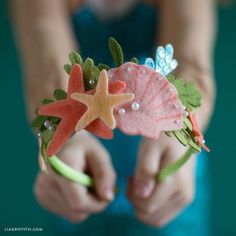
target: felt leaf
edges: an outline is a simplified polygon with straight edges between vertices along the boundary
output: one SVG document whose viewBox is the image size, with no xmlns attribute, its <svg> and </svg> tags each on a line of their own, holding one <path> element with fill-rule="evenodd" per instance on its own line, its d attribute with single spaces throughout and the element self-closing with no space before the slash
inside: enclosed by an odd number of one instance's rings
<svg viewBox="0 0 236 236">
<path fill-rule="evenodd" d="M 43 116 L 37 116 L 31 123 L 32 127 L 35 128 L 40 128 L 44 123 L 47 119 L 47 117 Z"/>
<path fill-rule="evenodd" d="M 109 39 L 109 48 L 113 58 L 115 66 L 117 67 L 124 63 L 124 60 L 123 51 L 119 43 L 112 37 L 110 38 Z"/>
<path fill-rule="evenodd" d="M 83 65 L 82 66 L 84 79 L 85 85 L 89 83 L 90 77 L 90 71 L 92 67 L 93 65 L 94 67 L 94 63 L 92 59 L 90 58 L 86 58 L 86 59 Z"/>
<path fill-rule="evenodd" d="M 139 64 L 138 58 L 137 57 L 133 57 L 132 59 L 131 57 L 131 62 L 138 64 Z"/>
<path fill-rule="evenodd" d="M 65 99 L 67 97 L 67 93 L 63 90 L 61 89 L 57 89 L 53 91 L 55 92 L 53 94 L 56 99 L 59 100 Z"/>
<path fill-rule="evenodd" d="M 96 86 L 100 72 L 101 71 L 97 68 L 99 67 L 93 66 L 91 66 L 87 75 L 88 76 L 86 80 L 84 81 L 85 83 L 85 88 L 86 92 L 88 90 L 94 89 Z"/>
<path fill-rule="evenodd" d="M 103 69 L 107 70 L 111 69 L 110 68 L 108 65 L 100 63 L 99 65 L 98 63 L 98 68 L 101 72 Z"/>
<path fill-rule="evenodd" d="M 41 136 L 44 143 L 49 143 L 49 142 L 52 138 L 54 134 L 54 130 L 52 129 L 46 129 L 45 131 L 41 133 Z"/>
<path fill-rule="evenodd" d="M 72 67 L 71 65 L 67 64 L 64 65 L 64 69 L 68 75 L 69 74 L 70 74 Z"/>
<path fill-rule="evenodd" d="M 189 145 L 188 144 L 188 140 L 187 142 L 186 138 L 181 131 L 175 131 L 174 134 L 175 136 L 179 141 L 181 143 L 185 146 Z"/>
<path fill-rule="evenodd" d="M 72 64 L 72 65 L 77 64 L 83 65 L 81 64 L 83 64 L 83 60 L 81 56 L 76 52 L 72 52 L 69 54 L 69 58 Z"/>
<path fill-rule="evenodd" d="M 126 92 L 130 92 L 135 94 L 135 98 L 133 102 L 120 106 L 116 109 L 115 116 L 117 123 L 117 127 L 121 129 L 124 133 L 132 135 L 142 135 L 151 138 L 158 138 L 161 131 L 165 131 L 180 130 L 183 126 L 183 106 L 178 98 L 177 92 L 174 86 L 163 76 L 152 69 L 144 65 L 139 65 L 129 62 L 113 69 L 108 72 L 110 80 L 113 81 L 121 80 L 125 82 L 127 86 Z M 119 112 L 120 109 L 124 109 L 126 113 Z"/>
<path fill-rule="evenodd" d="M 44 99 L 43 99 L 42 103 L 45 105 L 51 103 L 55 101 L 51 99 L 46 99 L 48 98 Z"/>
<path fill-rule="evenodd" d="M 177 89 L 179 98 L 185 107 L 191 111 L 193 111 L 193 110 L 201 105 L 201 95 L 199 91 L 196 88 L 194 81 L 193 81 L 186 83 L 182 80 L 181 79 L 177 79 L 173 76 L 167 76 L 167 78 L 176 88 Z"/>
</svg>

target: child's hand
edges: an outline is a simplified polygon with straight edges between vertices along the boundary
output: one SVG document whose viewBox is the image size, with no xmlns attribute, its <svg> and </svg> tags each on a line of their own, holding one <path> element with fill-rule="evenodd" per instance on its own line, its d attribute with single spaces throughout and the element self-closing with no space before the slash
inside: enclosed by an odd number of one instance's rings
<svg viewBox="0 0 236 236">
<path fill-rule="evenodd" d="M 177 160 L 185 152 L 185 148 L 175 140 L 168 137 L 164 134 L 158 141 L 145 139 L 141 145 L 139 153 L 138 161 L 134 178 L 130 179 L 128 186 L 127 193 L 128 197 L 133 204 L 136 210 L 136 214 L 139 219 L 145 223 L 157 227 L 161 227 L 170 221 L 188 204 L 192 201 L 194 194 L 194 158 L 191 158 L 186 165 L 182 167 L 179 171 L 162 182 L 156 182 L 155 177 L 159 170 L 163 167 Z"/>
<path fill-rule="evenodd" d="M 48 173 L 40 172 L 37 177 L 34 189 L 35 194 L 38 201 L 44 208 L 69 220 L 76 223 L 84 220 L 91 214 L 104 210 L 109 203 L 113 198 L 114 193 L 115 173 L 111 164 L 109 155 L 102 145 L 97 140 L 87 133 L 77 135 L 69 141 L 58 155 L 63 161 L 72 167 L 80 171 L 88 171 L 96 181 L 95 182 L 95 192 L 93 193 L 89 192 L 87 188 L 78 184 L 73 183 L 58 175 L 49 169 Z"/>
</svg>

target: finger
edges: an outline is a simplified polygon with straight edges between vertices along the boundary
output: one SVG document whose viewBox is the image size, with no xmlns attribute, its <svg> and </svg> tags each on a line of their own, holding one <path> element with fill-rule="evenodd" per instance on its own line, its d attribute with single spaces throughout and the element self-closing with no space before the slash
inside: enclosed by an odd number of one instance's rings
<svg viewBox="0 0 236 236">
<path fill-rule="evenodd" d="M 172 191 L 172 186 L 169 179 L 168 182 L 164 182 L 158 185 L 156 185 L 151 195 L 148 197 L 144 199 L 137 197 L 133 190 L 134 186 L 132 179 L 131 178 L 128 182 L 127 195 L 129 199 L 133 204 L 136 209 L 139 213 L 144 214 L 150 215 L 154 213 L 169 201 Z"/>
<path fill-rule="evenodd" d="M 135 180 L 134 192 L 136 196 L 142 198 L 146 198 L 150 195 L 154 188 L 155 184 L 155 176 L 158 171 L 159 165 L 160 160 L 161 150 L 157 148 L 156 147 L 152 142 L 154 142 L 155 141 L 148 140 L 148 141 L 142 144 L 140 148 L 136 168 L 134 182 Z"/>
<path fill-rule="evenodd" d="M 85 219 L 88 215 L 84 213 L 78 214 L 71 211 L 69 209 L 64 200 L 59 188 L 58 187 L 52 179 L 43 174 L 40 174 L 36 181 L 34 192 L 38 202 L 40 203 L 42 207 L 49 211 L 69 220 L 73 222 L 79 222 Z"/>
<path fill-rule="evenodd" d="M 138 211 L 136 214 L 138 219 L 147 224 L 152 226 L 159 227 L 163 227 L 167 224 L 173 219 L 174 219 L 181 210 L 183 208 L 181 208 L 177 199 L 173 199 L 172 202 L 170 199 L 167 206 L 163 206 L 163 210 L 158 211 L 152 214 L 147 214 L 147 213 L 142 211 Z"/>
<path fill-rule="evenodd" d="M 89 170 L 90 170 L 95 181 L 95 185 L 96 191 L 99 197 L 107 201 L 111 201 L 114 197 L 114 192 L 115 178 L 115 172 L 113 168 L 111 163 L 109 154 L 101 147 L 98 147 L 92 151 L 89 152 L 87 156 L 88 166 Z"/>
</svg>

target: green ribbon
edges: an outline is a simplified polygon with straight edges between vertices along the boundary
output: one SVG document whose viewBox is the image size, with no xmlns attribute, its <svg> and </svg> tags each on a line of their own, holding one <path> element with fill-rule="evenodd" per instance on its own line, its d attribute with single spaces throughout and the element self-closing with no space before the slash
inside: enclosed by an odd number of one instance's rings
<svg viewBox="0 0 236 236">
<path fill-rule="evenodd" d="M 75 182 L 77 182 L 84 186 L 91 187 L 95 184 L 94 183 L 92 179 L 89 175 L 83 173 L 72 168 L 63 162 L 55 155 L 53 155 L 47 159 L 50 164 L 55 171 L 63 176 L 69 180 Z"/>
<path fill-rule="evenodd" d="M 190 146 L 190 149 L 189 147 L 185 153 L 184 153 L 182 157 L 181 157 L 175 162 L 165 167 L 159 171 L 156 177 L 157 180 L 159 181 L 163 181 L 169 176 L 175 173 L 176 172 L 190 159 L 191 155 L 195 153 L 195 152 Z"/>
<path fill-rule="evenodd" d="M 53 157 L 46 158 L 48 162 L 55 171 L 69 180 L 80 184 L 87 187 L 93 187 L 94 185 L 94 180 L 88 175 L 79 171 L 74 169 L 63 162 L 55 155 L 51 156 Z M 182 157 L 175 162 L 167 166 L 160 170 L 156 176 L 156 180 L 159 181 L 163 181 L 169 176 L 175 173 L 176 172 L 190 159 L 191 155 L 195 153 L 195 152 L 192 148 L 188 148 L 187 150 Z"/>
</svg>

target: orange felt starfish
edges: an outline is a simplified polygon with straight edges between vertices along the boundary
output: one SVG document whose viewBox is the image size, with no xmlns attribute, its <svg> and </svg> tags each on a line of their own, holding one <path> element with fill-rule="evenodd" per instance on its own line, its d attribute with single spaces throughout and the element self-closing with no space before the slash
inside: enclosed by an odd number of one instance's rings
<svg viewBox="0 0 236 236">
<path fill-rule="evenodd" d="M 57 101 L 53 103 L 48 104 L 40 108 L 38 112 L 40 115 L 57 117 L 62 118 L 49 145 L 47 149 L 47 156 L 49 157 L 58 152 L 60 148 L 64 145 L 68 138 L 72 135 L 75 130 L 76 125 L 79 120 L 86 111 L 87 109 L 85 105 L 74 100 L 70 97 L 72 93 L 76 92 L 85 93 L 84 85 L 83 78 L 82 70 L 80 65 L 75 64 L 72 69 L 69 80 L 67 98 L 62 100 Z M 98 119 L 95 119 L 91 124 L 86 127 L 87 130 L 94 133 L 94 134 L 103 138 L 111 139 L 113 137 L 113 133 L 111 129 L 107 127 L 105 123 Z M 120 93 L 125 89 L 126 85 L 123 81 L 118 81 L 118 83 L 109 83 L 109 91 L 112 93 Z M 86 93 L 89 94 L 93 94 L 96 90 L 91 90 Z"/>
<path fill-rule="evenodd" d="M 74 99 L 86 105 L 88 109 L 87 110 L 76 125 L 76 130 L 78 131 L 84 128 L 93 121 L 98 118 L 104 121 L 105 124 L 112 129 L 114 129 L 116 125 L 116 122 L 113 114 L 113 110 L 115 106 L 123 104 L 128 102 L 134 99 L 134 94 L 130 93 L 124 94 L 110 94 L 108 91 L 108 75 L 106 70 L 102 70 L 99 77 L 97 86 L 96 91 L 94 95 L 85 94 L 81 93 L 74 93 L 70 96 Z"/>
</svg>

